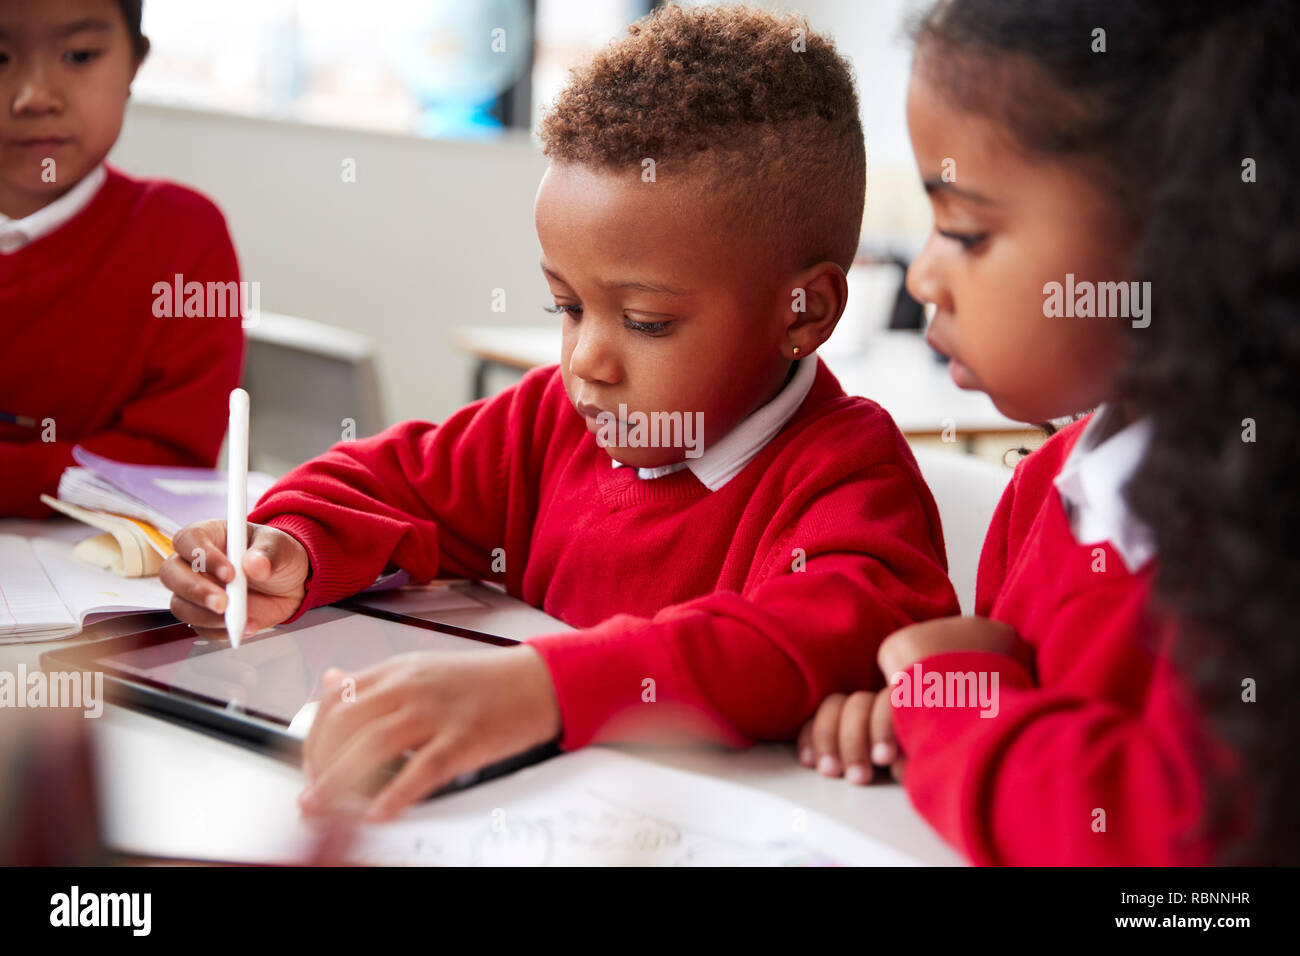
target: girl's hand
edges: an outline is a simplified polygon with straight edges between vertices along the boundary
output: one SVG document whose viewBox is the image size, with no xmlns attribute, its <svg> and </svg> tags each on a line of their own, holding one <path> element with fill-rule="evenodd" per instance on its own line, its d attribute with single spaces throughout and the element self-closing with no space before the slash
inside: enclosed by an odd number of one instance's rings
<svg viewBox="0 0 1300 956">
<path fill-rule="evenodd" d="M 878 663 L 888 685 L 892 686 L 893 675 L 930 656 L 951 651 L 989 651 L 1009 655 L 1028 665 L 1031 656 L 1029 647 L 1019 639 L 1014 629 L 1001 622 L 977 616 L 951 616 L 922 622 L 899 629 L 883 641 L 878 652 Z"/>
<path fill-rule="evenodd" d="M 558 738 L 561 731 L 561 716 L 548 669 L 537 652 L 526 644 L 507 649 L 478 652 L 419 652 L 400 655 L 352 676 L 333 669 L 326 674 L 326 692 L 303 748 L 304 769 L 312 783 L 299 799 L 305 814 L 338 812 L 355 794 L 356 788 L 372 773 L 409 750 L 414 755 L 367 805 L 366 820 L 385 820 L 460 775 Z"/>
<path fill-rule="evenodd" d="M 860 691 L 850 695 L 838 694 L 827 696 L 812 719 L 800 731 L 797 746 L 800 762 L 830 777 L 844 776 L 852 783 L 865 784 L 871 781 L 874 767 L 888 767 L 894 779 L 903 782 L 907 763 L 895 740 L 890 699 L 893 675 L 928 657 L 948 651 L 975 650 L 999 652 L 1029 663 L 1029 649 L 1009 626 L 986 618 L 956 616 L 921 622 L 896 631 L 882 643 L 877 657 L 888 686 L 878 692 Z"/>
<path fill-rule="evenodd" d="M 226 584 L 234 579 L 234 567 L 226 554 L 226 520 L 213 519 L 193 523 L 182 528 L 173 539 L 174 552 L 162 564 L 159 574 L 161 582 L 174 593 L 169 609 L 178 619 L 206 632 L 225 633 Z M 242 561 L 248 584 L 246 636 L 281 623 L 295 613 L 305 597 L 310 561 L 304 546 L 286 532 L 268 526 L 249 524 L 247 548 Z"/>
<path fill-rule="evenodd" d="M 800 763 L 830 777 L 844 776 L 853 784 L 864 785 L 872 781 L 874 767 L 889 768 L 895 780 L 902 781 L 905 770 L 905 758 L 900 754 L 894 738 L 889 692 L 888 688 L 878 692 L 860 691 L 850 695 L 834 694 L 823 700 L 812 720 L 805 724 L 798 735 L 797 750 Z"/>
</svg>

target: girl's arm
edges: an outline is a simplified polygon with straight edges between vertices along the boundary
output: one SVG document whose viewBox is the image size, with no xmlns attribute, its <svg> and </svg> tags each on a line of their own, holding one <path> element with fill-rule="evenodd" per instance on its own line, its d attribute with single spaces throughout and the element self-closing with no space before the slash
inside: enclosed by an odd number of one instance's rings
<svg viewBox="0 0 1300 956">
<path fill-rule="evenodd" d="M 1167 660 L 1161 657 L 1131 676 L 1148 687 L 1143 705 L 1135 710 L 1099 694 L 1088 694 L 1082 680 L 1060 689 L 1038 687 L 1023 665 L 1001 654 L 965 651 L 940 654 L 920 662 L 924 672 L 997 675 L 996 715 L 984 716 L 975 708 L 893 707 L 894 731 L 907 759 L 906 786 L 917 808 L 945 837 L 977 864 L 1048 865 L 1161 865 L 1207 862 L 1208 844 L 1197 835 L 1204 802 L 1201 772 L 1216 750 L 1203 736 Z M 1123 616 L 1098 629 L 1126 628 Z M 1099 647 L 1107 644 L 1106 634 L 1098 634 Z M 1140 596 L 1131 612 L 1140 613 Z"/>
</svg>

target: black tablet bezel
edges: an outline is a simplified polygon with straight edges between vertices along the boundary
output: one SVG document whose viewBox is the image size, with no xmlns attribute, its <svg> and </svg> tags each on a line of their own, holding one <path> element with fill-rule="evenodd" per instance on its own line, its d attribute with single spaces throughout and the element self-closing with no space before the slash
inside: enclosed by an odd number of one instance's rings
<svg viewBox="0 0 1300 956">
<path fill-rule="evenodd" d="M 131 633 L 46 652 L 39 659 L 44 672 L 97 670 L 104 674 L 105 696 L 113 703 L 142 711 L 300 767 L 302 756 L 302 741 L 288 733 L 288 726 L 275 716 L 222 704 L 208 697 L 114 668 L 106 659 L 133 650 L 200 636 L 190 625 L 177 621 Z M 332 607 L 415 627 L 431 630 L 495 646 L 511 646 L 521 643 L 514 639 L 365 606 L 354 600 L 345 600 Z M 548 743 L 484 768 L 439 790 L 439 794 L 500 776 L 560 753 L 557 743 Z M 386 768 L 386 774 L 394 773 L 401 763 Z"/>
</svg>

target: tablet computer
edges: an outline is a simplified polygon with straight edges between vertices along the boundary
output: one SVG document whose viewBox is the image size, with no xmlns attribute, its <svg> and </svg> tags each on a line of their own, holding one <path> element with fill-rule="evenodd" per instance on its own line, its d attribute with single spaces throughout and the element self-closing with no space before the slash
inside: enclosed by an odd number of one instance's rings
<svg viewBox="0 0 1300 956">
<path fill-rule="evenodd" d="M 291 624 L 269 629 L 247 639 L 235 650 L 225 639 L 205 637 L 186 624 L 178 623 L 46 653 L 40 658 L 44 671 L 101 671 L 104 675 L 104 694 L 109 700 L 301 765 L 301 748 L 323 691 L 323 673 L 332 666 L 354 673 L 392 656 L 413 651 L 487 652 L 518 643 L 517 639 L 422 617 L 406 616 L 389 608 L 379 611 L 359 605 L 315 608 Z M 558 752 L 558 746 L 550 743 L 458 779 L 446 789 L 454 789 L 507 773 Z M 390 776 L 400 766 L 400 762 L 385 769 Z"/>
</svg>

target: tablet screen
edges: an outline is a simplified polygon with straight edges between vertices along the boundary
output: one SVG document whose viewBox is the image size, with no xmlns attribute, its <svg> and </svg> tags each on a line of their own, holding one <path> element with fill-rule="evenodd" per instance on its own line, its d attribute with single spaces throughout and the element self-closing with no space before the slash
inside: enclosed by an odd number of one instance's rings
<svg viewBox="0 0 1300 956">
<path fill-rule="evenodd" d="M 493 646 L 466 638 L 325 606 L 308 612 L 293 624 L 261 632 L 234 649 L 226 640 L 203 638 L 184 624 L 164 630 L 177 632 L 177 636 L 98 658 L 93 662 L 104 669 L 167 691 L 178 691 L 217 706 L 269 720 L 295 730 L 309 726 L 315 703 L 322 695 L 324 671 L 333 666 L 353 674 L 392 656 L 413 651 L 438 650 L 489 653 Z"/>
</svg>

